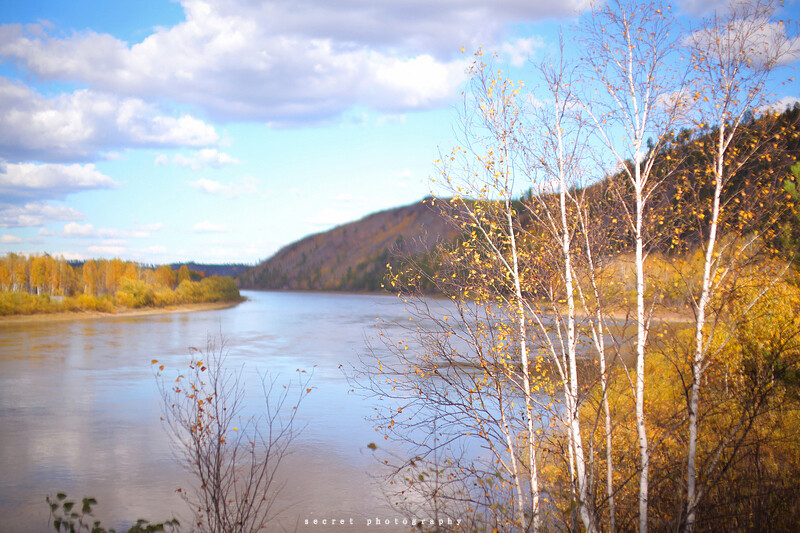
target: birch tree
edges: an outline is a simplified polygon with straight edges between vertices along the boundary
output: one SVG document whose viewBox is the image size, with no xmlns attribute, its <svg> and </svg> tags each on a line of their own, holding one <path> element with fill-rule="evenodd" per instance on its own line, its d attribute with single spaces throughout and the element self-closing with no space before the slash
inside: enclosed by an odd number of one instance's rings
<svg viewBox="0 0 800 533">
<path fill-rule="evenodd" d="M 641 468 L 639 478 L 639 531 L 645 533 L 648 527 L 649 446 L 644 408 L 646 349 L 653 307 L 645 302 L 645 260 L 652 237 L 644 223 L 649 201 L 659 183 L 651 176 L 654 164 L 665 139 L 677 120 L 681 98 L 665 99 L 665 95 L 679 94 L 684 76 L 670 66 L 676 49 L 674 20 L 669 8 L 659 3 L 645 5 L 617 0 L 593 11 L 584 24 L 586 51 L 583 61 L 587 64 L 586 77 L 590 82 L 586 95 L 596 90 L 603 95 L 599 100 L 584 98 L 582 102 L 585 110 L 592 117 L 597 138 L 613 155 L 613 161 L 617 169 L 624 173 L 632 193 L 631 199 L 620 193 L 619 201 L 624 206 L 634 251 L 636 305 L 634 318 L 636 325 L 636 361 L 634 391 Z"/>
<path fill-rule="evenodd" d="M 519 106 L 520 88 L 500 72 L 491 72 L 479 54 L 472 70 L 472 91 L 463 115 L 464 147 L 457 147 L 448 159 L 443 159 L 440 173 L 449 191 L 454 194 L 452 201 L 470 229 L 475 250 L 497 268 L 501 282 L 492 296 L 505 307 L 514 326 L 520 367 L 520 371 L 512 381 L 519 387 L 523 405 L 524 434 L 523 440 L 527 458 L 527 479 L 524 483 L 515 453 L 510 453 L 518 503 L 516 507 L 518 525 L 524 529 L 540 530 L 540 504 L 535 421 L 538 417 L 533 394 L 531 353 L 529 343 L 529 317 L 523 293 L 524 285 L 519 238 L 518 206 L 514 201 L 517 183 L 524 175 L 523 124 L 524 113 Z M 514 450 L 518 436 L 507 435 L 509 449 Z M 525 516 L 524 509 L 530 505 L 530 520 Z M 461 165 L 454 172 L 453 164 Z M 479 199 L 474 204 L 469 197 Z"/>
<path fill-rule="evenodd" d="M 761 240 L 756 234 L 737 235 L 731 232 L 725 242 L 720 232 L 730 211 L 722 201 L 740 204 L 740 198 L 723 198 L 723 193 L 740 170 L 758 154 L 763 153 L 766 139 L 763 132 L 745 144 L 733 142 L 742 134 L 746 119 L 767 103 L 764 91 L 766 81 L 774 69 L 792 53 L 792 42 L 787 36 L 784 22 L 771 20 L 777 7 L 773 1 L 757 0 L 753 2 L 735 2 L 724 14 L 716 13 L 707 19 L 687 37 L 685 43 L 691 52 L 691 59 L 697 82 L 695 95 L 698 126 L 715 125 L 714 140 L 710 147 L 709 176 L 714 184 L 709 206 L 701 206 L 702 212 L 710 215 L 703 240 L 704 258 L 700 291 L 694 306 L 695 321 L 694 348 L 688 410 L 687 489 L 684 530 L 690 532 L 695 530 L 697 506 L 703 494 L 703 482 L 698 483 L 697 450 L 698 438 L 698 418 L 703 374 L 713 359 L 711 340 L 719 323 L 709 321 L 707 313 L 711 301 L 724 286 L 743 256 Z M 739 211 L 747 206 L 737 205 Z"/>
</svg>

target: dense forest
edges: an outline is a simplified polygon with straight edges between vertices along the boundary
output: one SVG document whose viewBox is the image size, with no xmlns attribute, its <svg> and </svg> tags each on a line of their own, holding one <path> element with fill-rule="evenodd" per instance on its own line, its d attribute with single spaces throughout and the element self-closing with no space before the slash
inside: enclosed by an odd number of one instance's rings
<svg viewBox="0 0 800 533">
<path fill-rule="evenodd" d="M 238 301 L 241 297 L 232 277 L 206 276 L 201 272 L 191 270 L 184 264 L 177 271 L 166 265 L 149 268 L 130 261 L 100 259 L 76 263 L 46 254 L 36 255 L 22 255 L 10 253 L 0 258 L 0 315 L 45 313 L 87 310 L 109 312 L 127 308 L 164 307 L 177 304 Z"/>
</svg>

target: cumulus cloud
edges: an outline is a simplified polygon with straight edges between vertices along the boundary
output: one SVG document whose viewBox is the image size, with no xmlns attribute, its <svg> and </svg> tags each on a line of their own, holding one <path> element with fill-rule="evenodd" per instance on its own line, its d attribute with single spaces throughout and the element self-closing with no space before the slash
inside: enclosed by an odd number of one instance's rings
<svg viewBox="0 0 800 533">
<path fill-rule="evenodd" d="M 0 238 L 0 243 L 5 244 L 15 244 L 22 243 L 23 239 L 19 237 L 12 235 L 7 234 L 3 234 Z"/>
<path fill-rule="evenodd" d="M 149 232 L 153 232 L 162 229 L 165 225 L 161 222 L 157 222 L 155 223 L 141 224 L 136 227 L 136 231 L 147 232 L 149 237 Z"/>
<path fill-rule="evenodd" d="M 0 55 L 15 62 L 39 79 L 79 81 L 94 90 L 148 100 L 156 98 L 197 105 L 214 118 L 228 120 L 258 120 L 278 124 L 294 124 L 334 117 L 356 104 L 388 112 L 412 110 L 442 105 L 464 78 L 464 59 L 454 54 L 463 46 L 500 46 L 507 25 L 570 15 L 588 7 L 590 1 L 534 2 L 519 0 L 473 0 L 465 2 L 430 2 L 426 0 L 349 0 L 345 3 L 314 0 L 252 2 L 248 0 L 184 0 L 185 21 L 169 28 L 158 28 L 140 43 L 130 45 L 109 35 L 86 31 L 62 37 L 46 26 L 12 24 L 0 27 Z"/>
<path fill-rule="evenodd" d="M 739 19 L 735 18 L 718 29 L 710 28 L 696 31 L 685 39 L 684 44 L 711 56 L 728 58 L 746 65 L 752 61 L 755 66 L 760 67 L 766 64 L 787 65 L 800 59 L 800 37 L 789 37 L 786 33 L 786 24 L 771 22 L 765 18 Z"/>
<path fill-rule="evenodd" d="M 0 203 L 0 227 L 32 227 L 43 226 L 48 223 L 56 221 L 72 221 L 83 220 L 84 214 L 72 208 L 61 206 L 54 206 L 42 201 L 37 201 L 19 205 Z"/>
<path fill-rule="evenodd" d="M 177 154 L 173 159 L 174 163 L 180 166 L 187 167 L 197 170 L 207 167 L 219 168 L 227 165 L 238 164 L 239 160 L 226 153 L 221 152 L 214 148 L 206 148 L 197 151 L 193 154 L 189 156 L 185 156 L 181 154 Z"/>
<path fill-rule="evenodd" d="M 522 67 L 528 60 L 534 56 L 535 50 L 544 47 L 544 42 L 541 38 L 533 37 L 531 38 L 519 38 L 512 42 L 506 42 L 500 47 L 500 51 L 507 57 L 510 64 L 516 67 Z"/>
<path fill-rule="evenodd" d="M 69 165 L 55 164 L 9 163 L 0 172 L 0 193 L 6 201 L 13 203 L 24 203 L 33 199 L 37 200 L 48 199 L 62 199 L 70 194 L 87 190 L 116 188 L 117 184 L 113 179 L 97 170 L 93 164 L 80 165 L 76 164 Z"/>
<path fill-rule="evenodd" d="M 103 244 L 108 244 L 108 239 L 115 240 L 114 244 L 118 243 L 120 238 L 132 238 L 145 239 L 151 237 L 151 233 L 163 227 L 162 223 L 145 224 L 126 229 L 108 228 L 96 228 L 91 224 L 80 224 L 72 222 L 65 225 L 62 231 L 61 236 L 68 238 L 97 238 L 107 240 Z"/>
<path fill-rule="evenodd" d="M 65 225 L 62 232 L 62 237 L 73 238 L 82 238 L 94 236 L 95 232 L 94 228 L 92 224 L 80 224 L 72 222 Z"/>
<path fill-rule="evenodd" d="M 31 160 L 48 161 L 76 161 L 96 158 L 103 152 L 121 147 L 194 146 L 209 146 L 219 139 L 214 127 L 188 114 L 176 117 L 164 115 L 155 107 L 138 98 L 122 97 L 86 89 L 48 98 L 19 83 L 0 77 L 0 157 L 13 161 Z"/>
<path fill-rule="evenodd" d="M 706 15 L 713 12 L 722 13 L 727 12 L 731 0 L 683 0 L 679 5 L 682 10 L 692 15 Z"/>
</svg>

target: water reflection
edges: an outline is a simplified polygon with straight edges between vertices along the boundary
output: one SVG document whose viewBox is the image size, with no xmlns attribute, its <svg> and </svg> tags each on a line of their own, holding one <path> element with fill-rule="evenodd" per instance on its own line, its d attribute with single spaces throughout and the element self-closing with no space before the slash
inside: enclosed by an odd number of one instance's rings
<svg viewBox="0 0 800 533">
<path fill-rule="evenodd" d="M 366 446 L 376 435 L 364 419 L 372 412 L 365 399 L 350 392 L 343 370 L 355 362 L 377 317 L 398 318 L 404 313 L 394 297 L 300 293 L 248 293 L 249 301 L 231 309 L 185 314 L 70 321 L 0 324 L 0 510 L 4 532 L 48 531 L 45 495 L 63 491 L 74 498 L 93 496 L 99 500 L 96 516 L 108 526 L 121 527 L 143 516 L 156 521 L 183 514 L 184 504 L 174 490 L 188 481 L 174 460 L 167 435 L 160 423 L 160 401 L 150 359 L 159 359 L 168 374 L 186 366 L 189 346 L 205 347 L 207 335 L 226 335 L 230 366 L 244 369 L 250 413 L 257 414 L 263 407 L 259 380 L 269 373 L 283 382 L 294 379 L 297 368 L 313 372 L 313 391 L 300 410 L 300 421 L 307 425 L 283 470 L 288 481 L 280 503 L 290 507 L 283 516 L 283 524 L 303 530 L 305 518 L 335 515 L 358 520 L 393 514 L 371 481 L 378 464 Z"/>
</svg>

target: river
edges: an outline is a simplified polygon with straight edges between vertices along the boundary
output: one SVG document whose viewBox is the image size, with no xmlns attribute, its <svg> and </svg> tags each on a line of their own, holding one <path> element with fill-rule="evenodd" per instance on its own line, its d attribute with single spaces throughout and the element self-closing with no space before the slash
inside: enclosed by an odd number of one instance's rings
<svg viewBox="0 0 800 533">
<path fill-rule="evenodd" d="M 0 530 L 7 533 L 49 531 L 45 496 L 65 491 L 73 500 L 90 495 L 98 500 L 95 516 L 107 526 L 120 528 L 144 517 L 157 522 L 175 516 L 187 520 L 187 507 L 175 490 L 188 482 L 170 447 L 170 438 L 161 421 L 161 401 L 151 359 L 165 365 L 164 376 L 186 367 L 192 346 L 203 348 L 209 335 L 226 337 L 229 368 L 241 369 L 249 390 L 260 385 L 260 377 L 269 374 L 283 384 L 296 379 L 298 369 L 311 373 L 312 390 L 299 409 L 299 424 L 305 426 L 284 466 L 286 485 L 279 502 L 286 507 L 279 526 L 298 531 L 322 531 L 312 520 L 345 520 L 339 530 L 360 531 L 371 521 L 397 519 L 374 480 L 380 465 L 367 445 L 379 437 L 366 419 L 374 411 L 370 401 L 352 392 L 345 373 L 365 353 L 365 339 L 373 334 L 378 316 L 391 321 L 404 318 L 403 307 L 394 296 L 315 293 L 244 292 L 248 300 L 230 309 L 176 314 L 0 324 L 0 517 Z M 248 412 L 257 415 L 264 405 L 258 394 L 248 394 Z M 403 528 L 381 527 L 382 532 Z"/>
</svg>

